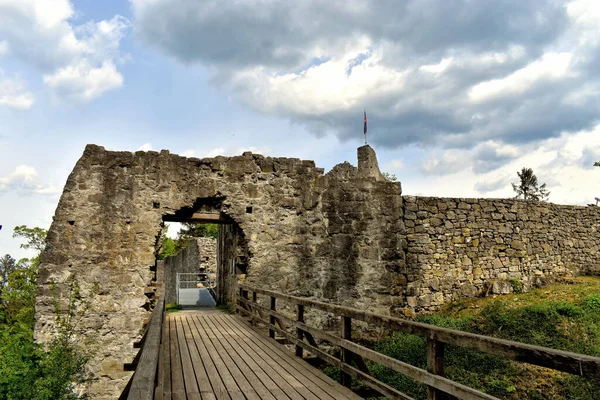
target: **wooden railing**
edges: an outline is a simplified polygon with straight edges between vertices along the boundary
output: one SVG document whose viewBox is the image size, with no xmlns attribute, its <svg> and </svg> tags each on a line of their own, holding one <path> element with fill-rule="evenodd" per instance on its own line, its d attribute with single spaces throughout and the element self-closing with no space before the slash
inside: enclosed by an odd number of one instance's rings
<svg viewBox="0 0 600 400">
<path fill-rule="evenodd" d="M 120 397 L 120 399 L 135 400 L 150 400 L 154 399 L 154 394 L 158 379 L 160 361 L 163 357 L 160 353 L 161 346 L 162 328 L 165 311 L 165 296 L 161 295 L 153 311 L 145 333 L 139 343 L 141 348 L 134 362 L 127 366 L 134 367 L 135 371 L 128 385 Z M 168 363 L 168 355 L 166 359 Z"/>
<path fill-rule="evenodd" d="M 533 364 L 594 379 L 600 379 L 600 358 L 464 332 L 382 315 L 318 301 L 289 295 L 245 285 L 239 285 L 236 308 L 241 313 L 251 317 L 253 325 L 262 322 L 268 326 L 270 338 L 275 338 L 276 331 L 291 343 L 296 344 L 296 355 L 301 357 L 305 350 L 331 364 L 340 368 L 342 372 L 341 378 L 343 385 L 350 386 L 352 376 L 384 395 L 396 399 L 410 399 L 410 397 L 371 376 L 365 364 L 364 359 L 380 364 L 428 386 L 428 399 L 440 399 L 448 395 L 463 399 L 496 399 L 494 397 L 448 379 L 444 377 L 444 348 L 446 344 L 460 346 L 522 362 Z M 363 321 L 371 325 L 427 338 L 428 348 L 428 369 L 424 370 L 380 353 L 352 341 L 352 319 Z M 341 331 L 339 336 L 307 325 L 304 316 L 305 307 L 331 313 L 341 318 Z M 315 338 L 329 342 L 341 349 L 341 358 L 336 358 L 319 348 Z M 286 301 L 287 305 L 296 306 L 296 318 L 292 319 L 276 310 L 277 299 Z M 257 294 L 270 296 L 270 307 L 265 307 L 257 302 Z M 248 297 L 252 292 L 252 300 Z M 295 329 L 294 335 L 290 329 Z M 351 365 L 352 360 L 356 366 Z"/>
</svg>

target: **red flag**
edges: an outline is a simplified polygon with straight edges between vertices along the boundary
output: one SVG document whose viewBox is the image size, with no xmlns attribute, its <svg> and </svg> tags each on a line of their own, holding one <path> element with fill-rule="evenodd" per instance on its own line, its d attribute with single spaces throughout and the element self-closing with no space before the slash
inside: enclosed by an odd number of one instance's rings
<svg viewBox="0 0 600 400">
<path fill-rule="evenodd" d="M 364 135 L 368 134 L 367 133 L 367 120 L 366 111 L 364 111 Z"/>
</svg>

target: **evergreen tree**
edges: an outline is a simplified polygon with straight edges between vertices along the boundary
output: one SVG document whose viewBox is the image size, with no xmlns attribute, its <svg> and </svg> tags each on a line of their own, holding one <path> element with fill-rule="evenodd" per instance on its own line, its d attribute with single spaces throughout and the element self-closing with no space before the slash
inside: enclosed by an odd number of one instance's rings
<svg viewBox="0 0 600 400">
<path fill-rule="evenodd" d="M 527 201 L 534 201 L 547 200 L 550 193 L 546 188 L 546 184 L 538 185 L 538 180 L 532 169 L 523 167 L 521 171 L 516 173 L 521 181 L 517 184 L 511 182 L 513 189 L 517 194 L 514 198 L 522 198 Z"/>
</svg>

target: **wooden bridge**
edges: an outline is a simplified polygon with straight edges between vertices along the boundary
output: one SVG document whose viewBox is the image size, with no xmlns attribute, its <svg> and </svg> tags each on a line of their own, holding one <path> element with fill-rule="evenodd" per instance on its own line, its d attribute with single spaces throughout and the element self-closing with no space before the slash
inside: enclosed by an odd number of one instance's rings
<svg viewBox="0 0 600 400">
<path fill-rule="evenodd" d="M 444 348 L 447 343 L 594 379 L 600 379 L 600 358 L 478 335 L 375 314 L 244 285 L 240 285 L 236 308 L 240 315 L 229 315 L 217 310 L 201 310 L 181 312 L 165 316 L 163 299 L 159 300 L 141 343 L 142 349 L 134 363 L 136 372 L 120 398 L 133 400 L 144 399 L 234 399 L 356 399 L 361 398 L 349 389 L 354 377 L 388 398 L 407 399 L 411 398 L 371 376 L 365 360 L 390 368 L 428 386 L 429 399 L 455 398 L 464 399 L 496 399 L 491 396 L 448 379 L 444 377 Z M 352 341 L 352 319 L 371 325 L 422 336 L 428 338 L 428 371 L 384 355 Z M 310 326 L 305 319 L 305 307 L 340 317 L 340 335 Z M 301 359 L 306 351 L 341 369 L 341 384 L 337 383 Z M 335 357 L 320 346 L 324 341 L 340 349 L 340 357 Z M 296 356 L 275 340 L 284 340 L 294 346 Z M 290 317 L 289 308 L 295 309 L 295 318 Z M 288 314 L 277 310 L 277 306 L 286 308 Z"/>
</svg>

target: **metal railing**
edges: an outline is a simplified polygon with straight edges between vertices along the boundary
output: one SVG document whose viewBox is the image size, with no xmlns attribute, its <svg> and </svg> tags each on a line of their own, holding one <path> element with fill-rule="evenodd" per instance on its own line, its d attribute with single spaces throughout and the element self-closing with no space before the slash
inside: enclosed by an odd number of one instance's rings
<svg viewBox="0 0 600 400">
<path fill-rule="evenodd" d="M 216 294 L 214 290 L 216 286 L 216 280 L 211 277 L 211 274 L 202 272 L 198 273 L 176 273 L 176 295 L 177 303 L 180 304 L 180 289 L 202 289 L 204 288 L 208 290 L 213 299 L 216 299 Z"/>
</svg>

